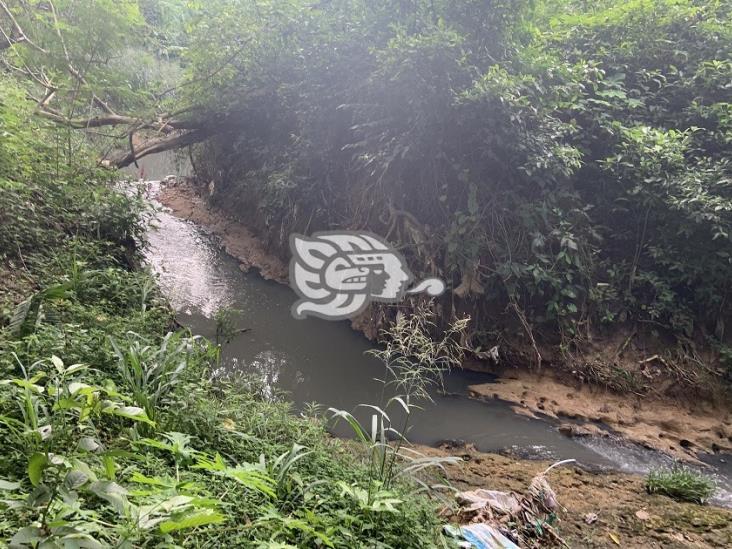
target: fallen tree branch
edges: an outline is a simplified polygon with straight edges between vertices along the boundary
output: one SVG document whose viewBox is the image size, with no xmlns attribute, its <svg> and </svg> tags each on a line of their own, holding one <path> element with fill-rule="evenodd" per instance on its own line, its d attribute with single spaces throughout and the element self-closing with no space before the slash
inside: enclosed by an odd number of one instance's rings
<svg viewBox="0 0 732 549">
<path fill-rule="evenodd" d="M 163 137 L 150 139 L 135 148 L 120 155 L 107 160 L 108 165 L 120 168 L 128 166 L 134 163 L 138 160 L 148 155 L 181 148 L 204 141 L 212 134 L 208 129 L 199 129 L 191 131 Z"/>
<path fill-rule="evenodd" d="M 230 115 L 205 113 L 199 116 L 192 116 L 193 107 L 186 107 L 174 112 L 159 112 L 152 114 L 128 114 L 115 111 L 116 106 L 107 102 L 107 94 L 103 91 L 95 90 L 92 82 L 87 79 L 88 71 L 94 60 L 94 51 L 86 60 L 74 57 L 62 19 L 63 13 L 58 11 L 55 0 L 47 0 L 30 10 L 41 9 L 51 17 L 45 31 L 56 37 L 61 55 L 55 55 L 52 61 L 56 67 L 60 57 L 62 71 L 54 71 L 50 77 L 45 70 L 46 59 L 30 66 L 21 55 L 14 63 L 9 56 L 0 56 L 0 65 L 27 78 L 31 84 L 26 91 L 27 100 L 34 101 L 37 115 L 61 126 L 87 131 L 108 126 L 125 128 L 119 139 L 126 139 L 130 150 L 119 152 L 120 143 L 112 145 L 116 152 L 107 152 L 100 163 L 108 166 L 125 167 L 148 155 L 175 149 L 188 147 L 204 140 L 223 126 Z M 26 34 L 5 0 L 0 0 L 0 51 L 22 42 L 48 55 L 47 51 L 33 43 Z M 231 63 L 247 45 L 242 43 L 212 74 L 219 72 Z M 136 138 L 141 135 L 146 139 L 141 142 Z M 177 88 L 172 88 L 164 93 L 170 93 Z M 62 107 L 61 100 L 68 104 Z"/>
<path fill-rule="evenodd" d="M 76 129 L 83 129 L 124 125 L 133 126 L 136 131 L 140 129 L 149 129 L 159 133 L 167 134 L 177 130 L 199 130 L 200 124 L 195 121 L 187 120 L 174 120 L 166 119 L 165 115 L 161 115 L 153 122 L 148 122 L 136 117 L 117 114 L 108 114 L 92 116 L 87 118 L 69 118 L 62 113 L 48 106 L 47 98 L 40 100 L 30 94 L 28 98 L 37 103 L 39 115 L 59 124 Z"/>
</svg>

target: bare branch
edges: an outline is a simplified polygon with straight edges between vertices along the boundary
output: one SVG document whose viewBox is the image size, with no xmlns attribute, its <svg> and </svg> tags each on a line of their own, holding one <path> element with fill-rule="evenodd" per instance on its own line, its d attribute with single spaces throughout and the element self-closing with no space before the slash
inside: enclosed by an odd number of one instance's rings
<svg viewBox="0 0 732 549">
<path fill-rule="evenodd" d="M 119 138 L 127 137 L 130 150 L 116 153 L 115 157 L 105 161 L 107 165 L 122 167 L 127 166 L 148 155 L 169 150 L 188 147 L 209 137 L 216 127 L 220 130 L 226 116 L 208 116 L 202 121 L 193 119 L 190 107 L 179 111 L 136 116 L 117 113 L 111 106 L 100 97 L 87 79 L 88 67 L 94 62 L 94 53 L 88 58 L 77 58 L 67 42 L 59 13 L 53 0 L 44 0 L 42 9 L 50 15 L 51 32 L 57 37 L 65 72 L 69 77 L 54 78 L 47 75 L 42 64 L 38 66 L 30 66 L 22 59 L 16 64 L 5 58 L 0 58 L 0 64 L 23 75 L 30 82 L 27 98 L 35 103 L 37 115 L 63 126 L 87 131 L 105 127 L 123 127 L 126 131 Z M 0 41 L 4 38 L 10 46 L 19 42 L 30 42 L 8 7 L 5 0 L 0 0 L 0 18 L 6 29 L 0 28 Z M 243 49 L 243 44 L 208 76 L 213 76 L 231 63 Z M 68 110 L 58 105 L 59 98 L 63 96 L 65 101 L 70 92 L 68 100 L 70 106 Z M 140 144 L 132 139 L 145 132 L 147 139 Z M 83 113 L 76 110 L 81 103 L 85 103 Z M 188 120 L 178 119 L 184 112 Z M 78 94 L 82 89 L 84 94 L 83 98 Z"/>
<path fill-rule="evenodd" d="M 131 125 L 139 123 L 139 119 L 131 117 L 113 114 L 111 115 L 95 116 L 87 118 L 75 119 L 70 119 L 59 112 L 43 105 L 41 101 L 37 101 L 40 108 L 37 113 L 43 117 L 65 126 L 72 128 L 80 129 L 122 125 Z"/>
<path fill-rule="evenodd" d="M 5 14 L 11 22 L 15 30 L 16 38 L 13 38 L 13 31 L 9 36 L 5 31 L 0 28 L 7 42 L 4 44 L 0 45 L 0 50 L 8 48 L 17 43 L 26 43 L 35 49 L 43 53 L 48 53 L 44 49 L 37 45 L 29 39 L 13 15 L 6 3 L 2 0 L 0 0 L 0 8 Z"/>
</svg>

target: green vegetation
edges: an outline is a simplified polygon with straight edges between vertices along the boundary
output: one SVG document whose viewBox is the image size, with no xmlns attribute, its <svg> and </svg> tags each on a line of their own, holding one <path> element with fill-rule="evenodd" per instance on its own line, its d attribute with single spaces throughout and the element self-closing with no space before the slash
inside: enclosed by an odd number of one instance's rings
<svg viewBox="0 0 732 549">
<path fill-rule="evenodd" d="M 715 484 L 710 478 L 700 473 L 681 466 L 676 466 L 667 470 L 655 470 L 649 473 L 646 479 L 646 491 L 651 494 L 663 494 L 679 501 L 688 501 L 703 504 L 713 495 Z"/>
<path fill-rule="evenodd" d="M 447 278 L 453 290 L 440 304 L 442 324 L 466 311 L 472 317 L 470 342 L 478 353 L 499 344 L 504 360 L 556 366 L 616 388 L 640 390 L 649 382 L 637 368 L 638 360 L 657 353 L 672 366 L 663 372 L 687 387 L 714 386 L 731 372 L 718 359 L 729 336 L 732 211 L 730 153 L 732 114 L 728 85 L 732 71 L 732 20 L 730 2 L 685 0 L 493 2 L 303 1 L 259 2 L 216 0 L 197 11 L 186 62 L 190 85 L 181 90 L 181 101 L 229 115 L 212 138 L 194 149 L 200 183 L 216 180 L 213 201 L 256 226 L 287 256 L 287 234 L 337 228 L 367 228 L 401 244 L 413 269 Z M 620 361 L 612 348 L 599 365 L 588 351 L 596 341 L 608 340 L 617 349 L 629 335 L 632 343 L 622 348 L 630 359 Z M 393 309 L 378 312 L 393 318 Z"/>
<path fill-rule="evenodd" d="M 732 240 L 732 3 L 722 0 L 255 0 L 97 0 L 0 0 L 0 436 L 0 536 L 16 546 L 226 546 L 429 547 L 442 541 L 432 503 L 414 495 L 410 474 L 440 460 L 404 456 L 400 440 L 425 389 L 465 351 L 506 364 L 550 364 L 585 379 L 635 393 L 661 386 L 686 395 L 714 391 L 729 397 Z M 348 411 L 330 411 L 350 423 L 361 443 L 362 459 L 328 437 L 320 418 L 295 418 L 285 402 L 262 402 L 258 388 L 209 379 L 223 346 L 237 330 L 232 310 L 219 311 L 215 344 L 177 329 L 167 304 L 139 262 L 147 207 L 139 197 L 115 186 L 115 167 L 129 166 L 150 153 L 183 148 L 211 201 L 255 225 L 272 249 L 286 255 L 288 234 L 338 228 L 369 229 L 400 245 L 416 275 L 442 276 L 452 290 L 423 310 L 419 298 L 410 298 L 399 311 L 419 314 L 397 318 L 397 308 L 374 304 L 369 316 L 393 327 L 379 356 L 386 365 L 384 384 L 397 389 L 398 398 L 370 407 L 373 423 L 365 428 Z M 703 502 L 711 489 L 709 482 L 686 470 L 650 474 L 647 490 Z M 454 319 L 471 316 L 470 331 Z"/>
<path fill-rule="evenodd" d="M 0 222 L 0 267 L 4 281 L 0 294 L 3 327 L 0 337 L 0 537 L 14 547 L 189 546 L 300 547 L 428 547 L 439 543 L 439 523 L 429 501 L 408 494 L 418 488 L 404 476 L 392 483 L 393 493 L 370 481 L 368 468 L 339 442 L 329 438 L 321 421 L 296 417 L 285 402 L 264 402 L 254 397 L 258 388 L 210 381 L 208 372 L 218 359 L 218 346 L 183 331 L 172 332 L 173 317 L 148 273 L 135 268 L 143 235 L 143 205 L 137 198 L 115 191 L 108 179 L 115 176 L 97 170 L 85 155 L 83 141 L 72 143 L 73 157 L 55 143 L 80 138 L 39 124 L 16 88 L 4 82 L 0 88 L 2 218 Z"/>
<path fill-rule="evenodd" d="M 406 446 L 407 436 L 411 427 L 412 415 L 423 403 L 432 401 L 429 390 L 431 386 L 442 383 L 443 377 L 451 368 L 460 366 L 465 349 L 458 343 L 468 324 L 468 319 L 456 320 L 445 333 L 442 339 L 434 341 L 432 337 L 434 326 L 429 312 L 423 309 L 408 317 L 401 315 L 383 336 L 387 343 L 384 349 L 375 350 L 371 353 L 383 362 L 385 369 L 382 380 L 382 402 L 371 404 L 361 404 L 369 413 L 370 425 L 364 425 L 349 411 L 330 408 L 328 411 L 334 419 L 346 421 L 368 457 L 370 485 L 383 489 L 382 494 L 358 489 L 349 493 L 374 505 L 392 506 L 395 495 L 390 492 L 401 477 L 412 478 L 428 491 L 431 487 L 414 475 L 429 468 L 444 469 L 444 465 L 458 463 L 461 459 L 453 457 L 430 457 Z"/>
<path fill-rule="evenodd" d="M 728 326 L 732 313 L 727 287 L 732 265 L 731 106 L 728 87 L 732 69 L 732 5 L 724 0 L 538 0 L 459 1 L 349 0 L 256 0 L 76 2 L 57 0 L 44 9 L 19 0 L 0 13 L 7 44 L 0 43 L 7 69 L 20 76 L 40 115 L 68 128 L 83 128 L 99 144 L 114 148 L 105 161 L 123 167 L 154 151 L 187 148 L 202 188 L 216 182 L 212 201 L 256 226 L 274 250 L 287 256 L 287 234 L 338 228 L 367 228 L 401 245 L 416 273 L 446 278 L 452 290 L 439 304 L 440 328 L 466 313 L 473 319 L 468 343 L 478 357 L 497 345 L 503 362 L 550 364 L 617 389 L 639 392 L 650 387 L 656 366 L 638 367 L 641 360 L 657 354 L 669 386 L 709 390 L 732 378 Z M 376 304 L 374 314 L 393 319 L 394 311 Z"/>
</svg>

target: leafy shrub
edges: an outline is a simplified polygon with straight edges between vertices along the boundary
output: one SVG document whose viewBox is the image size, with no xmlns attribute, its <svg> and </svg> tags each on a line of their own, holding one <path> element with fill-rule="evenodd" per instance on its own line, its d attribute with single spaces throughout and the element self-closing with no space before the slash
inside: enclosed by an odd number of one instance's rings
<svg viewBox="0 0 732 549">
<path fill-rule="evenodd" d="M 144 206 L 139 198 L 116 192 L 112 187 L 112 174 L 97 167 L 94 162 L 94 153 L 83 136 L 51 126 L 34 116 L 30 105 L 12 80 L 4 80 L 0 84 L 0 191 L 3 201 L 3 215 L 0 221 L 0 258 L 22 259 L 24 255 L 32 256 L 32 251 L 45 250 L 51 252 L 68 239 L 90 237 L 106 248 L 105 252 L 122 261 L 126 260 L 125 250 L 141 240 L 143 228 L 140 215 Z M 71 152 L 59 144 L 62 139 L 73 146 Z"/>
<path fill-rule="evenodd" d="M 194 346 L 198 345 L 197 338 L 186 338 L 183 332 L 169 333 L 157 344 L 151 345 L 143 337 L 128 331 L 126 343 L 121 346 L 111 337 L 110 341 L 118 360 L 118 372 L 123 382 L 131 391 L 135 403 L 143 408 L 151 419 L 155 418 L 157 411 L 163 408 L 166 396 L 172 394 L 191 358 L 194 352 Z"/>
</svg>

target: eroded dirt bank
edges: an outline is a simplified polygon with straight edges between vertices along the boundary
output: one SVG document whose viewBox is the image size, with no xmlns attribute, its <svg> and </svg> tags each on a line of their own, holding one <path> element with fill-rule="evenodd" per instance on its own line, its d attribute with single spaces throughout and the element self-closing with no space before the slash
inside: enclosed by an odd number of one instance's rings
<svg viewBox="0 0 732 549">
<path fill-rule="evenodd" d="M 732 418 L 726 408 L 701 403 L 694 405 L 648 395 L 618 394 L 572 380 L 558 380 L 545 370 L 543 375 L 517 369 L 504 369 L 497 382 L 471 386 L 472 397 L 486 399 L 496 398 L 513 403 L 516 411 L 527 415 L 546 416 L 567 423 L 559 429 L 568 436 L 606 435 L 608 431 L 601 424 L 628 440 L 684 460 L 694 460 L 698 453 L 732 452 Z M 250 229 L 208 205 L 206 199 L 184 183 L 162 187 L 158 200 L 176 215 L 194 222 L 218 238 L 223 248 L 232 256 L 238 259 L 242 270 L 257 269 L 263 277 L 283 283 L 287 283 L 288 267 L 282 260 L 268 251 L 262 242 Z"/>
<path fill-rule="evenodd" d="M 608 435 L 607 426 L 627 440 L 655 449 L 684 460 L 693 460 L 698 453 L 732 453 L 732 420 L 728 410 L 701 401 L 694 405 L 646 396 L 613 393 L 602 388 L 578 383 L 569 385 L 556 379 L 549 373 L 540 374 L 522 370 L 511 370 L 495 382 L 470 386 L 472 397 L 488 399 L 495 398 L 514 403 L 514 411 L 533 416 L 547 416 L 563 422 L 559 430 L 570 436 Z"/>
</svg>

